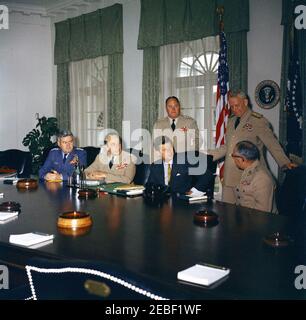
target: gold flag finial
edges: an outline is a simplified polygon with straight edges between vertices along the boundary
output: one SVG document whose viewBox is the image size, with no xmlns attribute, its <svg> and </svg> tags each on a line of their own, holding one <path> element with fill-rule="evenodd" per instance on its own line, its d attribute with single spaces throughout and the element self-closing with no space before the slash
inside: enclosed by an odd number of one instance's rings
<svg viewBox="0 0 306 320">
<path fill-rule="evenodd" d="M 223 31 L 224 29 L 224 24 L 223 20 L 224 12 L 224 6 L 220 5 L 216 8 L 218 9 L 216 10 L 219 17 L 219 25 L 220 31 Z"/>
</svg>

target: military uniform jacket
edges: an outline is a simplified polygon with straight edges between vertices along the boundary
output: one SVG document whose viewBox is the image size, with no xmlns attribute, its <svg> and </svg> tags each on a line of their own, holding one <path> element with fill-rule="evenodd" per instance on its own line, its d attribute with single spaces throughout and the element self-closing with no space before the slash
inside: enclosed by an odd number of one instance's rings
<svg viewBox="0 0 306 320">
<path fill-rule="evenodd" d="M 248 168 L 243 171 L 240 182 L 236 187 L 235 191 L 236 201 L 236 205 L 240 205 L 244 207 L 247 207 L 267 212 L 271 212 L 274 206 L 274 195 L 275 185 L 273 180 L 266 168 L 262 167 L 259 161 L 254 161 L 254 163 Z"/>
<path fill-rule="evenodd" d="M 87 176 L 89 172 L 98 171 L 103 171 L 106 175 L 105 182 L 107 183 L 118 182 L 127 183 L 127 184 L 132 182 L 134 178 L 136 171 L 135 164 L 137 160 L 135 156 L 123 150 L 120 155 L 114 157 L 113 164 L 111 168 L 109 166 L 110 159 L 107 154 L 106 149 L 103 147 L 100 154 L 98 154 L 95 160 L 85 171 Z"/>
<path fill-rule="evenodd" d="M 192 118 L 188 116 L 180 115 L 176 121 L 176 127 L 174 132 L 171 127 L 171 122 L 168 116 L 162 119 L 156 120 L 158 121 L 154 124 L 153 133 L 153 137 L 154 141 L 157 137 L 166 136 L 173 141 L 174 147 L 177 152 L 181 152 L 199 150 L 200 139 L 199 136 L 199 130 L 196 121 Z M 160 132 L 161 129 L 164 132 Z"/>
<path fill-rule="evenodd" d="M 235 129 L 234 125 L 237 118 L 236 116 L 229 118 L 225 138 L 225 144 L 219 148 L 214 150 L 209 150 L 209 154 L 213 155 L 215 160 L 225 157 L 224 172 L 224 179 L 223 183 L 225 186 L 234 187 L 239 183 L 241 177 L 242 171 L 237 168 L 231 155 L 233 152 L 235 145 L 239 142 L 245 140 L 252 142 L 257 146 L 260 152 L 260 161 L 263 166 L 266 167 L 265 160 L 263 154 L 264 144 L 281 168 L 282 167 L 290 162 L 283 150 L 277 139 L 270 128 L 269 122 L 261 115 L 250 110 L 248 110 L 241 118 L 238 127 Z"/>
<path fill-rule="evenodd" d="M 74 168 L 74 164 L 70 164 L 76 155 L 78 156 L 80 166 L 87 166 L 87 156 L 86 151 L 80 148 L 73 148 L 72 152 L 68 156 L 64 164 L 63 161 L 63 152 L 59 147 L 51 149 L 45 162 L 41 169 L 39 171 L 39 178 L 44 180 L 45 175 L 53 170 L 57 171 L 57 172 L 63 176 L 63 180 L 67 180 L 69 176 L 71 176 L 73 172 Z"/>
</svg>

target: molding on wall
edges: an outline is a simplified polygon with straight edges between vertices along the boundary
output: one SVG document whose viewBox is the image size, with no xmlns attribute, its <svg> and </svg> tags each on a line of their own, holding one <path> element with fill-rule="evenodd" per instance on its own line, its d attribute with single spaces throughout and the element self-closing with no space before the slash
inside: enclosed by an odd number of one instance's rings
<svg viewBox="0 0 306 320">
<path fill-rule="evenodd" d="M 27 16 L 34 15 L 38 15 L 44 17 L 58 18 L 72 15 L 85 13 L 88 10 L 94 9 L 98 6 L 104 8 L 106 0 L 63 0 L 56 3 L 50 1 L 50 3 L 43 6 L 39 6 L 31 4 L 14 3 L 10 3 L 2 2 L 0 3 L 7 5 L 10 13 L 18 13 Z"/>
</svg>

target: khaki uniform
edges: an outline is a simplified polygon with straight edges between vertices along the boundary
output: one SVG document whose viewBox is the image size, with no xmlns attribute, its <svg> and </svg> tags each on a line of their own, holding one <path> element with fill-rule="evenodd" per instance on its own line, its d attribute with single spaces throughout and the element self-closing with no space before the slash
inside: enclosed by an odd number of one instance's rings
<svg viewBox="0 0 306 320">
<path fill-rule="evenodd" d="M 153 141 L 158 137 L 162 136 L 166 136 L 173 142 L 176 152 L 181 153 L 181 152 L 199 150 L 200 141 L 199 134 L 199 130 L 196 121 L 192 118 L 188 116 L 180 115 L 176 120 L 176 127 L 174 132 L 171 127 L 172 121 L 169 117 L 157 120 L 154 125 L 153 132 Z"/>
<path fill-rule="evenodd" d="M 274 195 L 275 185 L 271 176 L 265 167 L 264 169 L 257 159 L 252 165 L 244 170 L 243 171 L 240 182 L 236 187 L 235 191 L 236 201 L 236 205 L 238 205 L 255 209 L 268 212 L 272 212 L 275 206 L 274 201 Z"/>
<path fill-rule="evenodd" d="M 114 182 L 131 183 L 133 180 L 135 175 L 136 169 L 135 164 L 137 160 L 135 156 L 127 152 L 122 151 L 120 155 L 114 157 L 113 164 L 110 169 L 109 166 L 110 159 L 107 155 L 105 148 L 102 148 L 100 154 L 98 154 L 95 160 L 89 167 L 85 169 L 86 176 L 88 176 L 88 172 L 99 171 L 106 173 L 105 183 L 110 183 Z"/>
<path fill-rule="evenodd" d="M 266 163 L 263 155 L 264 145 L 265 145 L 281 168 L 291 161 L 287 157 L 277 139 L 270 128 L 269 122 L 261 115 L 249 109 L 245 113 L 241 118 L 237 128 L 234 127 L 237 117 L 235 116 L 229 118 L 225 138 L 225 144 L 219 148 L 214 150 L 209 150 L 208 153 L 214 156 L 214 161 L 225 157 L 224 171 L 223 190 L 222 198 L 224 202 L 235 203 L 234 187 L 238 184 L 241 178 L 242 171 L 237 168 L 231 154 L 232 154 L 236 144 L 241 141 L 246 140 L 255 144 L 258 148 L 260 152 L 260 161 L 263 166 L 266 167 Z"/>
</svg>

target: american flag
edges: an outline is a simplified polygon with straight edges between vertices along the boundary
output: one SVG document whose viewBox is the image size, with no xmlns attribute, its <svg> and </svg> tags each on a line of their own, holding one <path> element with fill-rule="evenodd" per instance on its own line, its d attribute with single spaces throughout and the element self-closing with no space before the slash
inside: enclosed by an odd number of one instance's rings
<svg viewBox="0 0 306 320">
<path fill-rule="evenodd" d="M 216 109 L 216 146 L 217 148 L 224 144 L 225 140 L 225 135 L 228 117 L 229 115 L 228 99 L 229 83 L 229 71 L 227 61 L 227 47 L 225 34 L 222 30 L 220 33 L 220 46 L 219 55 L 218 78 L 217 88 Z M 220 169 L 220 175 L 222 178 L 223 168 L 223 164 Z"/>
<path fill-rule="evenodd" d="M 303 108 L 302 104 L 303 104 L 301 88 L 300 73 L 300 63 L 298 57 L 298 50 L 296 38 L 297 37 L 293 36 L 293 41 L 291 42 L 290 51 L 287 81 L 287 86 L 285 104 L 286 109 L 287 113 L 287 147 L 286 145 L 287 152 L 295 155 L 301 158 L 302 154 L 302 122 L 303 116 L 302 112 Z"/>
</svg>

